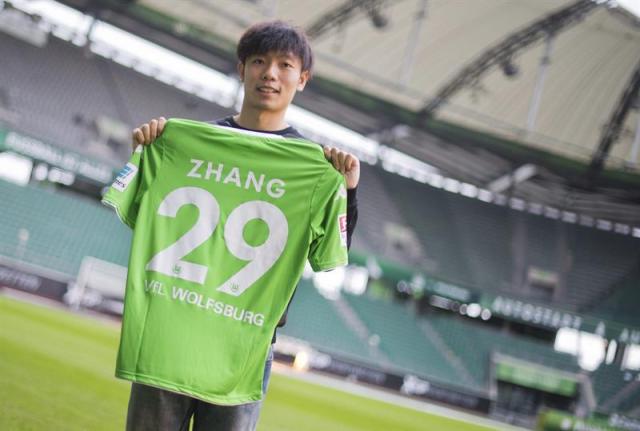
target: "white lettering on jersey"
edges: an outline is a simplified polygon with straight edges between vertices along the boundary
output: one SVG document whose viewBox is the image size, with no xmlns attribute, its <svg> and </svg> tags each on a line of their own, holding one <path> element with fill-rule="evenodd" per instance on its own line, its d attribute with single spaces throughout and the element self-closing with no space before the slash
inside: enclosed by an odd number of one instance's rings
<svg viewBox="0 0 640 431">
<path fill-rule="evenodd" d="M 219 182 L 222 174 L 222 170 L 224 166 L 223 164 L 219 164 L 215 170 L 213 169 L 213 165 L 212 161 L 207 163 L 207 168 L 204 179 L 209 180 L 210 178 L 212 173 L 215 173 L 216 177 L 216 182 Z"/>
<path fill-rule="evenodd" d="M 223 163 L 217 164 L 207 160 L 205 169 L 205 160 L 191 159 L 192 167 L 188 174 L 187 172 L 187 177 L 208 180 L 212 180 L 219 183 L 232 185 L 247 190 L 254 190 L 259 193 L 262 193 L 266 178 L 265 174 L 258 175 L 252 171 L 247 171 L 246 177 L 239 167 L 231 167 L 226 171 Z M 264 191 L 273 198 L 281 198 L 285 193 L 286 182 L 281 179 L 274 178 L 267 181 L 266 186 Z"/>
<path fill-rule="evenodd" d="M 230 182 L 233 182 L 237 187 L 241 187 L 239 169 L 240 168 L 234 167 L 227 176 L 224 181 L 224 185 Z"/>
<path fill-rule="evenodd" d="M 283 180 L 277 179 L 273 179 L 268 182 L 267 187 L 267 192 L 270 196 L 274 198 L 278 198 L 282 196 L 285 192 L 284 188 L 285 184 Z"/>
<path fill-rule="evenodd" d="M 249 262 L 220 285 L 217 290 L 238 297 L 268 271 L 282 255 L 288 238 L 288 222 L 283 212 L 275 205 L 266 201 L 252 200 L 239 205 L 230 212 L 225 224 L 223 236 L 228 250 L 235 258 Z M 194 225 L 175 242 L 155 254 L 145 267 L 146 271 L 153 271 L 176 278 L 204 285 L 209 267 L 182 259 L 209 239 L 217 227 L 220 219 L 220 206 L 215 197 L 205 189 L 194 187 L 182 187 L 172 191 L 161 201 L 157 213 L 161 216 L 175 218 L 182 206 L 191 204 L 198 208 L 198 216 Z M 268 225 L 269 235 L 260 246 L 252 246 L 245 241 L 243 231 L 248 222 L 255 219 L 260 219 Z"/>
<path fill-rule="evenodd" d="M 256 192 L 260 192 L 265 178 L 264 174 L 261 174 L 259 178 L 259 183 L 256 179 L 255 174 L 251 171 L 249 171 L 245 184 L 244 188 L 249 190 L 249 184 L 252 183 Z"/>
<path fill-rule="evenodd" d="M 197 173 L 196 171 L 201 167 L 204 162 L 201 160 L 193 159 L 189 160 L 194 164 L 194 166 L 191 171 L 187 174 L 188 177 L 197 178 L 202 178 L 201 174 Z"/>
<path fill-rule="evenodd" d="M 177 301 L 184 302 L 207 311 L 211 311 L 218 315 L 241 322 L 248 323 L 252 325 L 262 327 L 264 324 L 264 314 L 236 307 L 216 300 L 201 293 L 177 286 L 172 286 L 170 299 Z"/>
</svg>

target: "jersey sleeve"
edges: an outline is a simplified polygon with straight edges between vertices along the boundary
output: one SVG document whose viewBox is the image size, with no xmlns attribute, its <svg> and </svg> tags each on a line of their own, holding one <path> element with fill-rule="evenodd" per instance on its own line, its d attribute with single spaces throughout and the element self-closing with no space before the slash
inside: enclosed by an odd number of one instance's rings
<svg viewBox="0 0 640 431">
<path fill-rule="evenodd" d="M 312 240 L 308 257 L 309 263 L 314 271 L 324 271 L 348 264 L 346 203 L 347 194 L 344 179 L 339 173 L 332 168 L 328 168 L 317 185 L 312 199 L 311 210 L 311 226 Z"/>
<path fill-rule="evenodd" d="M 134 152 L 129 160 L 119 173 L 102 199 L 102 203 L 114 209 L 122 222 L 131 228 L 135 228 L 138 212 L 142 198 L 155 179 L 161 163 L 164 150 L 164 140 L 161 136 L 148 146 L 139 145 Z"/>
</svg>

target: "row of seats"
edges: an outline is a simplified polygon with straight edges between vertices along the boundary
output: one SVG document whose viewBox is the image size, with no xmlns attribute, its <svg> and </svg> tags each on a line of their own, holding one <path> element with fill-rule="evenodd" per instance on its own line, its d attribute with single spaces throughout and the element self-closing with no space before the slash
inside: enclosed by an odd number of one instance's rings
<svg viewBox="0 0 640 431">
<path fill-rule="evenodd" d="M 91 122 L 104 115 L 132 128 L 157 116 L 188 118 L 206 121 L 229 115 L 231 111 L 216 104 L 199 99 L 99 56 L 88 54 L 85 50 L 51 36 L 46 47 L 39 48 L 0 32 L 0 58 L 11 58 L 0 67 L 0 88 L 6 99 L 4 108 L 16 114 L 10 126 L 47 142 L 71 148 L 77 152 L 103 158 L 117 166 L 125 160 L 130 151 L 128 144 L 110 151 L 90 143 L 98 136 Z"/>
<path fill-rule="evenodd" d="M 640 411 L 638 408 L 640 405 L 640 376 L 637 371 L 635 372 L 620 369 L 619 365 L 615 364 L 603 364 L 591 374 L 591 379 L 598 404 L 598 409 L 605 413 L 609 413 L 616 412 L 628 415 L 632 417 L 640 418 Z"/>
<path fill-rule="evenodd" d="M 354 237 L 354 249 L 400 263 L 418 267 L 443 279 L 485 291 L 498 292 L 528 300 L 551 299 L 557 306 L 577 311 L 597 311 L 602 299 L 609 296 L 614 285 L 640 266 L 640 250 L 637 239 L 561 222 L 464 197 L 431 187 L 363 164 L 359 194 L 361 207 L 358 233 Z M 76 119 L 80 113 L 87 120 L 104 114 L 131 126 L 160 115 L 209 120 L 227 115 L 232 111 L 182 92 L 101 57 L 87 54 L 85 50 L 52 37 L 44 48 L 38 48 L 0 33 L 0 57 L 13 59 L 0 69 L 0 85 L 12 110 L 19 114 L 13 127 L 55 144 L 71 147 L 82 153 L 97 147 L 88 145 L 94 133 Z M 563 287 L 548 298 L 542 298 L 524 283 L 524 273 L 530 266 L 557 272 Z M 403 226 L 416 236 L 420 248 L 411 252 L 391 246 L 384 232 L 387 225 Z M 101 152 L 112 165 L 120 165 L 129 150 L 123 147 L 111 155 Z"/>
<path fill-rule="evenodd" d="M 361 362 L 370 363 L 376 361 L 370 354 L 368 346 L 343 322 L 332 303 L 321 296 L 309 280 L 302 279 L 298 285 L 288 312 L 287 323 L 279 333 L 310 342 L 313 346 L 329 353 Z"/>
<path fill-rule="evenodd" d="M 579 368 L 575 356 L 555 352 L 549 343 L 518 336 L 470 321 L 465 318 L 432 313 L 425 317 L 420 318 L 421 324 L 433 327 L 441 337 L 463 362 L 471 374 L 476 377 L 481 384 L 485 386 L 489 383 L 490 375 L 491 357 L 492 353 L 499 353 L 527 361 L 570 372 L 577 372 Z"/>
<path fill-rule="evenodd" d="M 448 385 L 486 391 L 489 383 L 492 352 L 497 352 L 558 369 L 576 372 L 578 367 L 573 357 L 554 352 L 548 344 L 505 334 L 493 328 L 463 319 L 435 313 L 419 318 L 404 304 L 362 296 L 358 297 L 344 294 L 344 299 L 364 324 L 370 333 L 379 337 L 376 348 L 386 356 L 396 371 L 414 373 Z M 130 230 L 119 222 L 111 210 L 92 201 L 31 186 L 24 187 L 0 181 L 0 193 L 5 204 L 0 225 L 0 254 L 75 277 L 84 256 L 93 256 L 126 266 L 131 235 Z M 321 350 L 360 362 L 389 368 L 372 351 L 366 340 L 362 340 L 338 313 L 334 304 L 320 295 L 308 280 L 301 280 L 289 313 L 289 321 L 281 332 L 286 335 L 305 340 Z M 603 366 L 592 375 L 598 402 L 603 402 L 613 397 L 627 383 L 622 372 L 612 366 Z M 640 392 L 637 388 L 616 404 L 615 409 L 633 409 L 633 400 L 640 401 Z M 465 368 L 472 381 L 466 381 L 458 368 L 452 366 L 452 359 L 438 342 L 443 342 Z M 434 330 L 439 340 L 430 337 Z"/>
<path fill-rule="evenodd" d="M 480 290 L 504 294 L 526 300 L 541 300 L 539 292 L 528 285 L 526 275 L 530 267 L 557 274 L 558 286 L 545 300 L 550 300 L 558 307 L 580 312 L 596 311 L 604 299 L 610 296 L 614 287 L 640 267 L 640 241 L 636 238 L 560 221 L 468 198 L 430 187 L 376 168 L 367 168 L 376 170 L 387 195 L 391 197 L 420 240 L 425 255 L 437 264 L 428 272 L 444 279 Z M 640 325 L 640 321 L 635 312 L 631 318 L 636 325 Z M 635 276 L 635 283 L 640 286 L 640 278 Z"/>
<path fill-rule="evenodd" d="M 83 257 L 92 256 L 126 266 L 128 258 L 131 235 L 130 230 L 121 223 L 111 210 L 92 200 L 80 198 L 51 190 L 30 186 L 24 187 L 0 180 L 0 196 L 2 196 L 3 208 L 0 220 L 0 254 L 13 259 L 17 259 L 62 273 L 72 277 L 77 275 Z"/>
<path fill-rule="evenodd" d="M 432 379 L 464 387 L 465 382 L 461 378 L 458 372 L 436 346 L 425 337 L 412 314 L 404 305 L 390 301 L 375 300 L 366 295 L 360 296 L 345 295 L 346 300 L 363 322 L 372 334 L 378 335 L 380 339 L 378 348 L 389 358 L 396 369 L 406 372 L 411 372 L 428 377 Z"/>
</svg>

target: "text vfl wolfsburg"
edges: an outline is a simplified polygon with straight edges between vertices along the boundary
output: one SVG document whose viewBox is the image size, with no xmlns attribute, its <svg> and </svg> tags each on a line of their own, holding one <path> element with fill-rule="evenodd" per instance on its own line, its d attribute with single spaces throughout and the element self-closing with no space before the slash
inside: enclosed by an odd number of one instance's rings
<svg viewBox="0 0 640 431">
<path fill-rule="evenodd" d="M 264 314 L 236 307 L 214 299 L 200 293 L 185 288 L 173 286 L 169 292 L 163 283 L 156 280 L 144 280 L 145 287 L 145 291 L 152 294 L 165 297 L 171 300 L 186 303 L 224 318 L 232 319 L 236 321 L 250 324 L 256 326 L 262 327 L 264 323 Z"/>
</svg>

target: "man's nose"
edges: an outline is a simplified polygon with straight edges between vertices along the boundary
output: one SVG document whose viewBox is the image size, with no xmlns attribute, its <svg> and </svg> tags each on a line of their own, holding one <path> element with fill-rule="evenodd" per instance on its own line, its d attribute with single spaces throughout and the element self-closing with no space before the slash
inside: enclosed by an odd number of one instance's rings
<svg viewBox="0 0 640 431">
<path fill-rule="evenodd" d="M 263 72 L 263 76 L 261 77 L 265 80 L 270 80 L 274 79 L 277 75 L 277 63 L 275 62 L 271 62 L 266 64 L 266 66 Z"/>
</svg>

